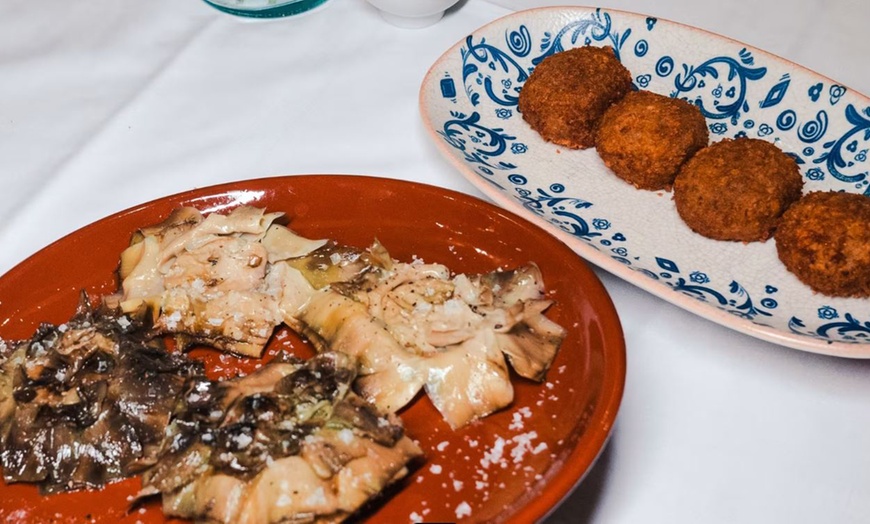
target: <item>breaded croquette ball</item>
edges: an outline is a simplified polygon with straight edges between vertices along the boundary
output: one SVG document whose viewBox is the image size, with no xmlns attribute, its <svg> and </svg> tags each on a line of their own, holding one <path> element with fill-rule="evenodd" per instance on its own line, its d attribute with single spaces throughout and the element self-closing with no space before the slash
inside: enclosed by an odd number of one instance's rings
<svg viewBox="0 0 870 524">
<path fill-rule="evenodd" d="M 640 189 L 651 190 L 670 190 L 680 167 L 696 152 L 708 144 L 709 138 L 706 120 L 698 107 L 686 101 L 646 91 L 632 91 L 608 108 L 600 122 L 596 142 L 596 149 L 602 160 L 616 175 Z"/>
<path fill-rule="evenodd" d="M 631 74 L 619 61 L 610 47 L 586 46 L 567 50 L 548 56 L 537 65 L 523 86 L 519 94 L 518 108 L 527 123 L 546 140 L 572 149 L 584 149 L 594 146 L 597 126 L 605 110 L 615 101 L 623 97 L 631 88 Z"/>
<path fill-rule="evenodd" d="M 785 210 L 802 196 L 803 180 L 795 160 L 772 143 L 759 139 L 740 138 L 723 140 L 700 150 L 682 166 L 674 182 L 674 199 L 677 211 L 683 220 L 693 231 L 712 239 L 744 242 L 763 241 L 771 236 Z"/>
<path fill-rule="evenodd" d="M 852 193 L 815 191 L 808 193 L 785 212 L 774 236 L 778 255 L 785 267 L 813 290 L 828 296 L 870 298 L 870 196 Z"/>
</svg>

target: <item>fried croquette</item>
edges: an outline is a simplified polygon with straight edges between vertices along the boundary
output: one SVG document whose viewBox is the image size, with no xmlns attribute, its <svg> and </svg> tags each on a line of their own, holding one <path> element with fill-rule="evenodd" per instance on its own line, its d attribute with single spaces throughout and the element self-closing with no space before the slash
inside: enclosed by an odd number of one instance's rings
<svg viewBox="0 0 870 524">
<path fill-rule="evenodd" d="M 594 146 L 597 126 L 605 110 L 615 101 L 623 97 L 631 88 L 631 74 L 616 57 L 612 48 L 585 46 L 564 51 L 548 56 L 537 65 L 523 86 L 519 94 L 518 108 L 525 121 L 547 141 L 573 149 L 584 149 Z"/>
<path fill-rule="evenodd" d="M 706 120 L 698 107 L 686 101 L 646 91 L 632 91 L 608 108 L 599 124 L 595 148 L 603 162 L 619 177 L 640 189 L 651 190 L 670 190 L 679 169 L 691 156 L 708 144 L 709 138 Z"/>
<path fill-rule="evenodd" d="M 700 150 L 682 166 L 677 175 L 673 186 L 676 208 L 683 221 L 695 232 L 711 239 L 747 242 L 767 240 L 773 233 L 783 212 L 802 196 L 803 180 L 795 160 L 771 143 L 760 139 L 740 138 L 723 140 Z"/>
<path fill-rule="evenodd" d="M 805 284 L 815 291 L 828 296 L 870 298 L 870 196 L 852 193 L 815 191 L 808 193 L 786 210 L 774 235 L 778 256 L 786 268 Z"/>
</svg>

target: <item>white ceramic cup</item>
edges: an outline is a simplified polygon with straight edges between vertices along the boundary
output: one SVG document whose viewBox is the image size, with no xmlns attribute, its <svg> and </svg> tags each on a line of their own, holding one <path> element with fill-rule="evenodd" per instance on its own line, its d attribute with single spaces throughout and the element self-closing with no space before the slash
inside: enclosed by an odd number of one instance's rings
<svg viewBox="0 0 870 524">
<path fill-rule="evenodd" d="M 406 28 L 420 28 L 429 26 L 439 21 L 447 9 L 455 4 L 460 0 L 368 0 L 368 2 L 378 9 L 382 17 L 388 22 L 396 26 Z"/>
</svg>

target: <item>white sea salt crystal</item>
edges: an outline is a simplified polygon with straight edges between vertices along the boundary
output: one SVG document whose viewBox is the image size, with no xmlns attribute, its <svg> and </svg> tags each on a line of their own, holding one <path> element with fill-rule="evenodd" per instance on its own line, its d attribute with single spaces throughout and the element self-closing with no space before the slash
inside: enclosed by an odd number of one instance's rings
<svg viewBox="0 0 870 524">
<path fill-rule="evenodd" d="M 196 278 L 191 282 L 191 286 L 193 290 L 198 292 L 200 293 L 204 293 L 206 289 L 205 283 L 202 279 L 198 278 Z"/>
<path fill-rule="evenodd" d="M 172 312 L 169 316 L 164 317 L 163 322 L 169 330 L 176 330 L 178 323 L 182 318 L 180 311 L 176 311 Z"/>
<path fill-rule="evenodd" d="M 530 432 L 513 437 L 512 440 L 517 445 L 511 450 L 510 454 L 514 463 L 518 463 L 522 461 L 526 453 L 533 450 L 531 443 L 531 441 L 539 437 L 535 431 L 530 431 Z"/>
<path fill-rule="evenodd" d="M 338 434 L 339 439 L 345 444 L 349 444 L 353 441 L 354 437 L 353 431 L 347 428 L 343 428 Z"/>
<path fill-rule="evenodd" d="M 470 516 L 472 513 L 471 507 L 467 502 L 463 501 L 456 507 L 455 512 L 457 519 Z"/>
<path fill-rule="evenodd" d="M 305 501 L 306 504 L 314 506 L 317 505 L 323 505 L 327 503 L 327 502 L 323 487 L 319 487 L 307 497 Z"/>
<path fill-rule="evenodd" d="M 486 468 L 501 461 L 506 442 L 502 437 L 497 437 L 493 446 L 488 450 L 484 452 L 484 457 L 481 461 L 481 465 Z"/>
</svg>

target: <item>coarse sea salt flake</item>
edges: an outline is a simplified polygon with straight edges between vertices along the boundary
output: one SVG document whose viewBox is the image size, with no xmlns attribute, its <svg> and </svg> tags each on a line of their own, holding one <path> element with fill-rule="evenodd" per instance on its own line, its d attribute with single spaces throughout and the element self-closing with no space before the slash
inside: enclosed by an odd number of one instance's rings
<svg viewBox="0 0 870 524">
<path fill-rule="evenodd" d="M 495 464 L 502 460 L 502 457 L 506 441 L 502 437 L 497 437 L 493 446 L 488 450 L 484 452 L 484 457 L 481 461 L 481 465 L 487 469 L 490 465 Z"/>
<path fill-rule="evenodd" d="M 536 455 L 548 449 L 548 445 L 547 444 L 542 442 L 543 443 L 539 443 L 536 447 L 532 449 L 532 453 Z"/>
<path fill-rule="evenodd" d="M 350 444 L 354 439 L 354 435 L 353 431 L 347 428 L 343 428 L 343 429 L 339 431 L 338 436 L 341 441 L 346 444 Z"/>
<path fill-rule="evenodd" d="M 461 518 L 471 516 L 472 512 L 470 505 L 466 502 L 462 501 L 455 509 L 455 514 L 458 519 Z"/>
<path fill-rule="evenodd" d="M 442 472 L 442 468 L 440 465 L 436 464 L 432 464 L 428 470 L 434 474 L 439 474 Z"/>
<path fill-rule="evenodd" d="M 323 487 L 319 487 L 319 488 L 310 494 L 304 502 L 308 505 L 321 505 L 326 504 L 327 501 Z"/>
<path fill-rule="evenodd" d="M 169 316 L 165 317 L 163 321 L 168 329 L 173 330 L 177 328 L 177 324 L 182 318 L 180 311 L 175 310 Z"/>
<path fill-rule="evenodd" d="M 512 422 L 508 429 L 517 430 L 523 429 L 523 419 L 529 419 L 532 415 L 531 410 L 527 407 L 522 407 L 512 414 Z"/>
<path fill-rule="evenodd" d="M 195 278 L 191 283 L 191 287 L 196 291 L 200 293 L 204 293 L 206 289 L 205 283 L 202 279 L 198 278 Z"/>
</svg>

